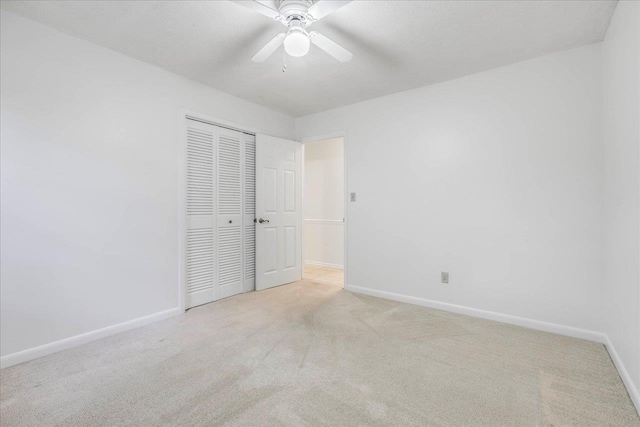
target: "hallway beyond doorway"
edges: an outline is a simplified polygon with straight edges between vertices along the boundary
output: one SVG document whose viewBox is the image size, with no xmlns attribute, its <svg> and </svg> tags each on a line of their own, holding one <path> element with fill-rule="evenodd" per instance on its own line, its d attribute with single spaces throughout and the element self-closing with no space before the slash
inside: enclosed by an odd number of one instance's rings
<svg viewBox="0 0 640 427">
<path fill-rule="evenodd" d="M 318 283 L 334 285 L 344 288 L 344 270 L 337 268 L 313 265 L 305 265 L 303 272 L 303 280 L 309 280 Z"/>
</svg>

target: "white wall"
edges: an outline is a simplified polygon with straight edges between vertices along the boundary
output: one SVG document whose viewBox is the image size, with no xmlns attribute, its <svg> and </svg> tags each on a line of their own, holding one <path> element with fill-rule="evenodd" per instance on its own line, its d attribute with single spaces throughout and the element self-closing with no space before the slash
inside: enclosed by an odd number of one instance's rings
<svg viewBox="0 0 640 427">
<path fill-rule="evenodd" d="M 346 130 L 349 192 L 357 192 L 357 201 L 348 206 L 348 252 L 349 288 L 377 294 L 416 297 L 407 301 L 429 300 L 599 332 L 603 330 L 602 297 L 602 241 L 601 44 L 595 44 L 530 60 L 482 73 L 296 119 L 296 136 L 301 139 Z M 440 271 L 450 272 L 450 285 L 440 284 Z"/>
<path fill-rule="evenodd" d="M 640 184 L 640 3 L 621 0 L 618 4 L 603 44 L 603 70 L 604 120 L 603 124 L 604 146 L 604 159 L 605 255 L 604 294 L 606 318 L 606 332 L 624 369 L 620 369 L 636 405 L 640 408 Z"/>
<path fill-rule="evenodd" d="M 304 251 L 305 263 L 310 264 L 323 265 L 342 268 L 344 261 L 344 167 L 343 144 L 342 137 L 327 140 L 307 143 L 304 146 L 305 157 L 304 170 Z"/>
<path fill-rule="evenodd" d="M 179 114 L 183 108 L 247 126 L 269 134 L 291 138 L 295 127 L 292 118 L 222 93 L 157 68 L 3 11 L 1 21 L 1 183 L 2 187 L 1 238 L 1 352 L 3 356 L 178 307 L 178 212 L 179 170 L 182 121 Z"/>
</svg>

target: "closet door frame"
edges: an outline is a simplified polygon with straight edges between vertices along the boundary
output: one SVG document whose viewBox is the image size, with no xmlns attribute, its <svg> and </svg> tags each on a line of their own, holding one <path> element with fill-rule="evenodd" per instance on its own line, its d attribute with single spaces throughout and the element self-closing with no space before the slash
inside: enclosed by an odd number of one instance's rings
<svg viewBox="0 0 640 427">
<path fill-rule="evenodd" d="M 178 195 L 179 199 L 178 224 L 178 250 L 179 254 L 178 265 L 178 294 L 179 308 L 181 312 L 186 312 L 187 288 L 187 272 L 186 255 L 187 221 L 186 198 L 187 168 L 187 119 L 194 119 L 214 126 L 218 126 L 254 135 L 258 133 L 256 129 L 229 121 L 209 116 L 196 112 L 183 109 L 180 113 L 179 119 L 181 124 L 180 129 L 181 134 L 178 139 L 180 143 L 178 158 L 179 165 L 178 170 L 179 175 L 178 180 L 179 184 Z M 214 200 L 214 207 L 217 214 L 217 200 Z M 244 155 L 244 146 L 241 153 Z M 244 292 L 248 291 L 245 287 Z"/>
</svg>

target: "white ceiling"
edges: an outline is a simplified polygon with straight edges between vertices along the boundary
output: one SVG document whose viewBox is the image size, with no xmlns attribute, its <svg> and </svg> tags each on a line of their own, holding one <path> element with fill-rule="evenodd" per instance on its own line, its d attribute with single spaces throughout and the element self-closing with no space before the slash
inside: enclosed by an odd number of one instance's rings
<svg viewBox="0 0 640 427">
<path fill-rule="evenodd" d="M 469 74 L 557 51 L 603 40 L 616 4 L 615 1 L 355 1 L 313 25 L 313 29 L 327 36 L 353 52 L 354 58 L 350 63 L 340 63 L 315 47 L 304 58 L 288 58 L 286 74 L 281 71 L 283 57 L 281 49 L 263 64 L 252 63 L 251 57 L 276 34 L 285 29 L 282 25 L 230 1 L 2 1 L 2 8 L 36 20 L 60 30 L 211 86 L 223 91 L 297 117 Z"/>
</svg>

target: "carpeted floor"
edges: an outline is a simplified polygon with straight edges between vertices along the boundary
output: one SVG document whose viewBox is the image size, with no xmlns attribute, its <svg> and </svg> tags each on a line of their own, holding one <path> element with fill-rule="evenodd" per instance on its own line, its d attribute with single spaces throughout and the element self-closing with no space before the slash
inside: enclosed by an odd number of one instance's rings
<svg viewBox="0 0 640 427">
<path fill-rule="evenodd" d="M 600 344 L 346 292 L 338 286 L 307 280 L 265 291 L 246 294 L 196 308 L 187 314 L 0 371 L 1 426 L 86 425 L 135 425 L 354 426 L 358 425 L 513 426 L 527 425 L 639 426 L 640 420 L 604 347 Z"/>
</svg>

